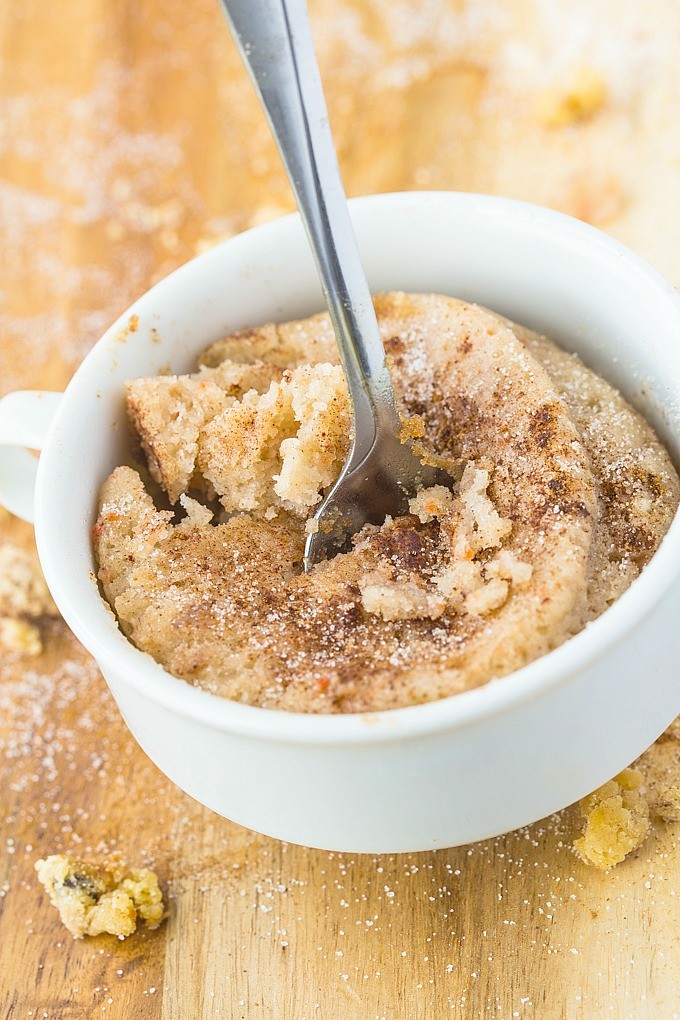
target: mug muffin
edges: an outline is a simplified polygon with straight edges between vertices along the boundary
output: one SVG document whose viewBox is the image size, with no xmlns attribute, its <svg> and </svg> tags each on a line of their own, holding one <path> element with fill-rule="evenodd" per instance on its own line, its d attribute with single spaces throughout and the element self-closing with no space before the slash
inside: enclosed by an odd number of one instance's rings
<svg viewBox="0 0 680 1020">
<path fill-rule="evenodd" d="M 452 492 L 440 486 L 413 493 L 408 514 L 361 530 L 350 549 L 304 574 L 301 555 L 318 504 L 339 473 L 351 443 L 351 413 L 328 315 L 236 333 L 208 347 L 193 374 L 132 380 L 127 384 L 127 409 L 140 464 L 116 469 L 102 488 L 94 539 L 99 581 L 125 635 L 172 673 L 218 695 L 254 705 L 304 712 L 368 712 L 431 701 L 501 678 L 555 648 L 600 615 L 634 580 L 657 549 L 679 504 L 680 483 L 667 453 L 646 421 L 602 378 L 548 340 L 481 307 L 443 296 L 394 293 L 375 297 L 377 316 L 402 417 L 404 441 L 415 443 L 424 460 L 443 465 L 457 481 Z"/>
</svg>

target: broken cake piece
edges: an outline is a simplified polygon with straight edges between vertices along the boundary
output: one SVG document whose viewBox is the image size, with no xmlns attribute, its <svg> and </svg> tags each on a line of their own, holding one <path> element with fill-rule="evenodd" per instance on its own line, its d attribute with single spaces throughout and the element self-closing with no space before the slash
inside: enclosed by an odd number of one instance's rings
<svg viewBox="0 0 680 1020">
<path fill-rule="evenodd" d="M 303 366 L 284 372 L 281 382 L 273 382 L 265 393 L 250 392 L 217 415 L 203 428 L 199 441 L 198 467 L 228 512 L 242 511 L 273 512 L 277 505 L 303 518 L 320 501 L 323 489 L 335 480 L 347 453 L 350 441 L 350 412 L 344 374 L 339 366 L 323 363 Z"/>
<path fill-rule="evenodd" d="M 250 391 L 261 392 L 282 373 L 274 366 L 257 361 L 250 364 L 240 364 L 224 361 L 212 368 L 203 368 L 194 374 L 143 378 L 129 382 L 126 387 L 128 416 L 146 457 L 151 475 L 164 489 L 172 503 L 188 490 L 194 478 L 200 430 L 220 412 Z"/>
<path fill-rule="evenodd" d="M 156 874 L 148 868 L 127 868 L 117 863 L 107 866 L 86 861 L 67 855 L 57 854 L 37 861 L 35 867 L 39 880 L 46 890 L 53 905 L 57 907 L 61 920 L 75 938 L 106 933 L 123 938 L 135 932 L 138 921 L 143 921 L 149 929 L 156 929 L 165 917 L 163 899 Z"/>
</svg>

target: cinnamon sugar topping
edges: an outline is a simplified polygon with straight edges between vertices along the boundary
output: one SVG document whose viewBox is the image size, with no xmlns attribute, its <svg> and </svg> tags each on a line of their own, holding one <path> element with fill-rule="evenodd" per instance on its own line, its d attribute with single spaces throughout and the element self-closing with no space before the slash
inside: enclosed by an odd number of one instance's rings
<svg viewBox="0 0 680 1020">
<path fill-rule="evenodd" d="M 554 648 L 602 612 L 634 579 L 657 547 L 677 508 L 680 486 L 667 455 L 649 427 L 608 384 L 553 344 L 479 307 L 437 295 L 388 294 L 376 297 L 377 312 L 407 437 L 460 479 L 452 492 L 438 486 L 414 494 L 407 515 L 360 531 L 351 550 L 303 574 L 302 553 L 309 517 L 340 471 L 351 437 L 346 389 L 328 316 L 246 331 L 214 344 L 201 358 L 202 369 L 190 376 L 141 380 L 128 384 L 128 411 L 153 476 L 175 508 L 159 510 L 137 471 L 118 467 L 103 487 L 94 538 L 102 587 L 127 637 L 175 674 L 218 694 L 255 705 L 310 712 L 370 711 L 434 700 L 503 676 Z"/>
</svg>

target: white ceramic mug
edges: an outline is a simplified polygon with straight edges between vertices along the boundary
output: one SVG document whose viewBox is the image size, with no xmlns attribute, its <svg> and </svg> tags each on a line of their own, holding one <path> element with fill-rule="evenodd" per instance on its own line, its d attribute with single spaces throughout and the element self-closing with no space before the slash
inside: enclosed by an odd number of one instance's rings
<svg viewBox="0 0 680 1020">
<path fill-rule="evenodd" d="M 97 590 L 91 540 L 98 490 L 109 472 L 128 457 L 123 385 L 131 377 L 192 369 L 198 351 L 233 329 L 305 316 L 323 308 L 323 299 L 299 218 L 293 215 L 237 236 L 193 260 L 152 289 L 106 332 L 79 369 L 64 394 L 16 393 L 0 401 L 0 502 L 30 520 L 34 502 L 37 545 L 47 581 L 66 622 L 97 661 L 133 734 L 158 767 L 185 791 L 219 813 L 260 831 L 301 844 L 350 851 L 391 852 L 452 846 L 493 836 L 536 820 L 585 795 L 639 755 L 680 712 L 680 520 L 676 519 L 661 547 L 639 579 L 602 617 L 555 651 L 514 674 L 471 691 L 430 704 L 364 715 L 313 716 L 265 710 L 223 700 L 173 677 L 124 638 Z M 680 300 L 670 286 L 639 258 L 595 229 L 555 212 L 494 197 L 441 193 L 407 193 L 354 200 L 351 211 L 371 289 L 440 292 L 482 303 L 557 340 L 620 388 L 646 414 L 676 459 L 680 459 Z M 35 458 L 24 447 L 43 448 L 35 481 Z"/>
</svg>

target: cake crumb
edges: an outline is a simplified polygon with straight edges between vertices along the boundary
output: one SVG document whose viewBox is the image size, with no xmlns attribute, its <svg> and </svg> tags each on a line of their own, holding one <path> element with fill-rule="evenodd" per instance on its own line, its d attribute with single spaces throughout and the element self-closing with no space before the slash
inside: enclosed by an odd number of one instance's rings
<svg viewBox="0 0 680 1020">
<path fill-rule="evenodd" d="M 640 769 L 644 776 L 645 794 L 653 816 L 667 823 L 680 821 L 680 718 L 679 717 L 645 753 L 639 761 Z"/>
<path fill-rule="evenodd" d="M 58 612 L 43 577 L 37 555 L 12 544 L 0 545 L 0 646 L 8 651 L 32 657 L 40 655 L 43 649 L 41 633 L 36 621 L 45 616 L 57 616 Z"/>
<path fill-rule="evenodd" d="M 509 549 L 501 549 L 493 559 L 485 566 L 484 574 L 487 579 L 500 578 L 509 581 L 513 587 L 521 589 L 530 583 L 533 573 L 533 566 L 520 560 Z"/>
<path fill-rule="evenodd" d="M 43 577 L 37 555 L 8 542 L 0 547 L 0 617 L 26 617 L 32 619 L 45 615 L 57 615 L 57 610 Z"/>
<path fill-rule="evenodd" d="M 408 416 L 401 416 L 399 437 L 402 444 L 406 443 L 412 440 L 422 439 L 425 434 L 425 422 L 421 415 L 415 414 Z"/>
<path fill-rule="evenodd" d="M 653 803 L 653 810 L 664 822 L 676 822 L 680 821 L 680 785 L 672 784 L 659 791 L 659 792 Z"/>
<path fill-rule="evenodd" d="M 484 616 L 501 607 L 507 600 L 510 590 L 508 582 L 497 578 L 493 578 L 474 591 L 470 592 L 466 597 L 464 603 L 466 612 L 477 615 Z"/>
<path fill-rule="evenodd" d="M 67 855 L 58 854 L 36 861 L 35 868 L 39 879 L 57 910 L 64 925 L 76 939 L 106 933 L 124 938 L 135 932 L 138 921 L 143 921 L 149 929 L 156 929 L 165 917 L 162 893 L 155 873 L 147 868 L 128 868 L 116 863 L 111 866 L 106 866 Z"/>
<path fill-rule="evenodd" d="M 24 620 L 7 617 L 0 617 L 0 646 L 9 651 L 32 657 L 38 656 L 44 651 L 40 631 L 35 625 Z"/>
<path fill-rule="evenodd" d="M 463 522 L 457 533 L 455 555 L 461 559 L 469 558 L 483 550 L 499 547 L 512 530 L 512 522 L 507 518 L 501 517 L 487 491 L 490 483 L 490 471 L 470 461 L 465 467 L 460 484 L 460 494 Z"/>
<path fill-rule="evenodd" d="M 420 490 L 414 497 L 409 500 L 409 511 L 424 524 L 436 519 L 442 519 L 451 508 L 453 500 L 453 493 L 443 485 L 435 485 L 428 488 Z"/>
<path fill-rule="evenodd" d="M 649 806 L 640 789 L 644 781 L 642 773 L 638 769 L 628 768 L 578 803 L 586 822 L 585 830 L 582 836 L 574 842 L 574 847 L 582 860 L 600 869 L 605 870 L 621 862 L 632 852 L 642 845 L 650 829 Z"/>
<path fill-rule="evenodd" d="M 607 100 L 607 89 L 605 81 L 599 73 L 591 68 L 584 67 L 577 70 L 564 87 L 551 89 L 542 93 L 539 99 L 539 117 L 544 126 L 551 128 L 562 128 L 587 119 L 603 108 Z"/>
<path fill-rule="evenodd" d="M 360 587 L 362 604 L 365 611 L 369 613 L 379 615 L 386 621 L 403 620 L 423 618 L 436 619 L 442 615 L 446 608 L 446 599 L 436 593 L 426 590 L 412 581 L 398 582 L 369 574 L 364 579 Z"/>
<path fill-rule="evenodd" d="M 484 583 L 482 575 L 482 565 L 474 560 L 462 560 L 457 562 L 452 562 L 443 569 L 434 579 L 437 588 L 451 603 L 458 602 L 464 597 L 480 588 Z"/>
<path fill-rule="evenodd" d="M 177 529 L 185 531 L 194 528 L 201 528 L 210 524 L 214 515 L 210 509 L 198 501 L 190 497 L 185 494 L 181 494 L 179 498 L 180 504 L 186 513 L 186 517 L 177 525 Z"/>
</svg>

